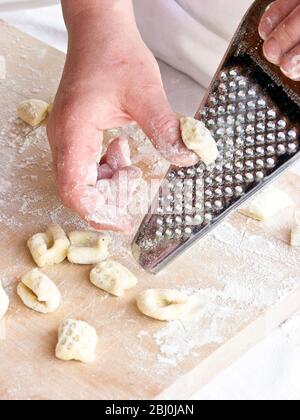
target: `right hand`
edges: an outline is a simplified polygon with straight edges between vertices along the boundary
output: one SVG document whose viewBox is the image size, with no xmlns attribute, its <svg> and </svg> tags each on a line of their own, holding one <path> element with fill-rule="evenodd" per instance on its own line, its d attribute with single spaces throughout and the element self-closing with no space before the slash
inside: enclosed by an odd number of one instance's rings
<svg viewBox="0 0 300 420">
<path fill-rule="evenodd" d="M 138 122 L 159 152 L 173 164 L 180 166 L 190 166 L 198 162 L 197 157 L 184 146 L 181 138 L 179 121 L 171 109 L 164 91 L 158 65 L 155 59 L 143 42 L 135 24 L 133 11 L 102 11 L 86 9 L 71 19 L 66 18 L 69 34 L 69 48 L 64 72 L 48 125 L 48 136 L 52 151 L 59 193 L 65 205 L 73 209 L 95 228 L 128 232 L 131 228 L 131 221 L 124 212 L 119 213 L 113 218 L 104 211 L 104 206 L 107 200 L 102 188 L 98 188 L 96 157 L 101 149 L 103 130 L 124 125 L 133 121 Z M 122 143 L 117 142 L 113 149 L 118 161 L 113 169 L 113 175 L 117 175 L 120 169 L 127 171 L 131 177 L 141 178 L 141 172 L 130 166 L 130 162 L 122 154 Z M 116 178 L 112 176 L 106 180 L 112 186 Z"/>
</svg>

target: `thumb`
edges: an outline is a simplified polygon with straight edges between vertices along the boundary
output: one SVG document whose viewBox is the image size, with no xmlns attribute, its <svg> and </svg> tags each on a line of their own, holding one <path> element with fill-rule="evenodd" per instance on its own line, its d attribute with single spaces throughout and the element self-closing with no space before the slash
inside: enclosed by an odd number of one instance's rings
<svg viewBox="0 0 300 420">
<path fill-rule="evenodd" d="M 155 147 L 165 159 L 169 161 L 173 164 L 180 167 L 188 167 L 198 163 L 199 159 L 195 154 L 186 148 L 181 137 L 180 122 L 175 114 L 172 110 L 162 86 L 156 85 L 144 89 L 143 93 L 138 92 L 131 97 L 127 105 L 127 109 L 131 116 L 141 127 L 152 142 Z"/>
</svg>

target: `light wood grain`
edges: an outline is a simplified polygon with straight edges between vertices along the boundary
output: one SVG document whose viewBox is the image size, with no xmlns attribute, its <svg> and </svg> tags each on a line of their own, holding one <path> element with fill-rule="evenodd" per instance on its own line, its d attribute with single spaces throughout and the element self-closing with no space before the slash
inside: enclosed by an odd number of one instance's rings
<svg viewBox="0 0 300 420">
<path fill-rule="evenodd" d="M 300 261 L 299 251 L 288 246 L 289 230 L 293 220 L 293 211 L 289 210 L 280 214 L 273 223 L 259 224 L 236 214 L 226 222 L 225 228 L 241 234 L 240 244 L 214 234 L 203 240 L 177 260 L 166 270 L 156 277 L 144 272 L 137 266 L 130 253 L 131 238 L 114 235 L 111 253 L 114 258 L 126 264 L 139 278 L 139 287 L 128 292 L 124 299 L 113 298 L 93 287 L 88 280 L 90 267 L 77 267 L 67 263 L 44 270 L 57 284 L 62 294 L 62 306 L 53 315 L 45 316 L 32 312 L 23 306 L 16 294 L 16 286 L 21 275 L 34 266 L 26 246 L 27 237 L 42 230 L 51 222 L 61 223 L 67 231 L 85 225 L 71 212 L 63 208 L 56 197 L 51 168 L 51 160 L 44 127 L 32 130 L 16 119 L 15 110 L 18 103 L 25 98 L 35 97 L 46 100 L 54 96 L 64 62 L 64 55 L 2 23 L 0 27 L 0 51 L 7 61 L 7 78 L 0 81 L 0 165 L 1 185 L 5 186 L 0 191 L 0 276 L 11 299 L 10 309 L 0 328 L 0 399 L 128 399 L 183 398 L 188 397 L 257 342 L 265 337 L 300 307 Z M 173 363 L 158 342 L 156 334 L 161 334 L 169 345 L 166 324 L 150 320 L 138 313 L 135 303 L 136 293 L 148 287 L 185 287 L 200 291 L 209 289 L 208 302 L 214 295 L 222 294 L 221 308 L 233 315 L 221 317 L 217 304 L 212 312 L 185 322 L 192 332 L 183 331 L 183 339 L 192 340 L 202 331 L 209 336 L 181 357 L 176 357 Z M 97 361 L 90 365 L 59 362 L 54 356 L 58 325 L 67 316 L 87 321 L 97 329 L 99 340 Z M 223 277 L 233 276 L 233 280 L 253 277 L 250 293 L 253 298 L 246 302 L 225 300 Z M 281 179 L 280 183 L 300 204 L 299 177 L 290 174 Z M 222 331 L 222 339 L 218 342 L 210 341 L 209 334 L 215 329 Z M 145 163 L 140 162 L 147 178 L 151 170 Z M 271 245 L 262 250 L 259 238 Z M 252 246 L 247 249 L 252 240 L 257 241 L 257 250 Z M 139 148 L 133 138 L 133 151 Z M 176 323 L 173 328 L 184 328 Z M 260 272 L 254 269 L 259 264 Z M 225 284 L 230 287 L 230 278 Z M 269 302 L 264 296 L 270 295 Z"/>
</svg>

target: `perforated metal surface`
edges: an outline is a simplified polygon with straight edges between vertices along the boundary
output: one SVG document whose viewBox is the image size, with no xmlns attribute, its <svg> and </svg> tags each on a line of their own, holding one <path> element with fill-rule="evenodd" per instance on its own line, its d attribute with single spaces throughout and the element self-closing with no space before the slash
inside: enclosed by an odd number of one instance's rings
<svg viewBox="0 0 300 420">
<path fill-rule="evenodd" d="M 220 155 L 216 163 L 208 167 L 203 164 L 186 169 L 171 168 L 161 188 L 157 199 L 137 234 L 133 247 L 133 252 L 139 262 L 145 269 L 156 272 L 195 241 L 207 233 L 231 211 L 280 173 L 299 156 L 300 146 L 300 109 L 268 76 L 261 77 L 263 72 L 254 62 L 250 61 L 248 65 L 246 56 L 242 59 L 232 56 L 216 76 L 206 103 L 197 117 L 203 121 L 211 131 L 217 142 Z"/>
</svg>

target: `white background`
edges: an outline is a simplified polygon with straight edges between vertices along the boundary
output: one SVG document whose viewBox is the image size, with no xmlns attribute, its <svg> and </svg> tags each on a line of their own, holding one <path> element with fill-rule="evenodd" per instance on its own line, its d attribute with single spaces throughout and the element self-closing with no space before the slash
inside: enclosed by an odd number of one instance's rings
<svg viewBox="0 0 300 420">
<path fill-rule="evenodd" d="M 201 400 L 205 399 L 212 400 L 218 399 L 223 400 L 283 400 L 300 399 L 300 314 L 298 314 L 277 330 L 267 339 L 258 345 L 215 379 L 198 393 L 194 398 Z M 65 51 L 67 39 L 59 6 L 53 6 L 46 9 L 29 10 L 20 12 L 0 13 L 0 18 L 12 23 L 23 30 L 60 49 Z M 194 114 L 201 100 L 205 89 L 186 76 L 163 63 L 160 64 L 166 89 L 171 102 L 175 110 L 190 115 Z M 300 162 L 294 169 L 300 173 Z"/>
</svg>

